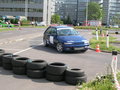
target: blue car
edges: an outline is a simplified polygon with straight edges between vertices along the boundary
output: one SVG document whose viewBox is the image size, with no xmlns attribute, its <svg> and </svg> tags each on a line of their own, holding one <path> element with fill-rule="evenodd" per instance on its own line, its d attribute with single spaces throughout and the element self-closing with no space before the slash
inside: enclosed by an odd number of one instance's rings
<svg viewBox="0 0 120 90">
<path fill-rule="evenodd" d="M 48 27 L 44 33 L 43 40 L 44 45 L 45 47 L 48 46 L 52 46 L 56 48 L 59 53 L 60 51 L 60 53 L 64 51 L 79 51 L 77 50 L 81 51 L 86 52 L 84 51 L 88 50 L 89 45 L 89 41 L 87 40 L 83 37 L 79 35 L 79 34 L 74 28 L 66 26 L 51 26 L 49 27 Z"/>
</svg>

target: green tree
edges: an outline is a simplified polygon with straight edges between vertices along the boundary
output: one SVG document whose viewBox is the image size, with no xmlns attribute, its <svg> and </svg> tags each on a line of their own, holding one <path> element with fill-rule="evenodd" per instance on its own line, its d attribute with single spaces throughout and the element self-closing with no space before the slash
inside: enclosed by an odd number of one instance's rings
<svg viewBox="0 0 120 90">
<path fill-rule="evenodd" d="M 88 20 L 101 20 L 103 16 L 103 11 L 101 7 L 98 3 L 94 2 L 89 2 L 88 7 Z M 86 11 L 86 10 L 85 9 L 85 11 Z"/>
<path fill-rule="evenodd" d="M 111 20 L 110 24 L 115 25 L 120 25 L 120 15 L 118 14 L 115 15 L 111 18 L 112 22 Z"/>
<path fill-rule="evenodd" d="M 53 14 L 55 15 L 52 15 L 51 19 L 51 23 L 60 24 L 61 22 L 60 16 L 57 14 Z"/>
<path fill-rule="evenodd" d="M 61 20 L 65 23 L 63 24 L 72 24 L 72 22 L 70 16 L 68 14 L 67 18 Z"/>
</svg>

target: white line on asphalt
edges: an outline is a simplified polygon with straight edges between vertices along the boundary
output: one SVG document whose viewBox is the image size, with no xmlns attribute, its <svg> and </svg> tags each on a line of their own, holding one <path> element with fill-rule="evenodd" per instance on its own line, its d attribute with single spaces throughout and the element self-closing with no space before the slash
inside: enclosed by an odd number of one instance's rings
<svg viewBox="0 0 120 90">
<path fill-rule="evenodd" d="M 27 51 L 38 46 L 39 45 L 35 46 L 22 50 L 14 53 L 13 52 L 14 55 Z M 44 43 L 39 44 L 42 45 Z"/>
</svg>

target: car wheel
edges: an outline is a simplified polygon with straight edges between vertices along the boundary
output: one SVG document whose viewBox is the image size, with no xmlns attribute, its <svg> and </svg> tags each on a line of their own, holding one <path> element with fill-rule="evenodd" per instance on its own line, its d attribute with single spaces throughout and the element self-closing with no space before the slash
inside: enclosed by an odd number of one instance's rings
<svg viewBox="0 0 120 90">
<path fill-rule="evenodd" d="M 44 38 L 43 43 L 44 47 L 47 47 L 48 45 L 46 40 Z"/>
<path fill-rule="evenodd" d="M 62 43 L 58 43 L 56 46 L 57 51 L 61 53 L 63 52 L 63 47 Z"/>
</svg>

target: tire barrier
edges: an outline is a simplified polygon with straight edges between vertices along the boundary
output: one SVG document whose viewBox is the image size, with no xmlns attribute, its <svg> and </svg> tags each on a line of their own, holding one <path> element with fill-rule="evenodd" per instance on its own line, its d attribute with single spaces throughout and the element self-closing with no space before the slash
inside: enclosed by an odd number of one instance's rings
<svg viewBox="0 0 120 90">
<path fill-rule="evenodd" d="M 26 73 L 26 65 L 29 60 L 30 62 L 30 59 L 26 57 L 17 57 L 19 58 L 15 58 L 12 60 L 13 72 L 14 74 L 21 75 L 25 75 Z"/>
<path fill-rule="evenodd" d="M 77 85 L 78 83 L 81 84 L 82 84 L 82 83 L 87 81 L 87 78 L 83 70 L 76 68 L 74 69 L 67 69 L 65 73 L 65 82 L 72 85 Z"/>
<path fill-rule="evenodd" d="M 27 65 L 27 76 L 31 78 L 44 78 L 45 76 L 45 71 L 47 64 L 47 62 L 43 60 L 33 60 L 35 61 L 28 62 Z"/>
<path fill-rule="evenodd" d="M 63 81 L 64 77 L 65 70 L 67 69 L 67 65 L 63 63 L 57 62 L 53 63 L 52 63 L 47 66 L 46 71 L 46 78 L 47 80 L 56 82 Z"/>
<path fill-rule="evenodd" d="M 0 63 L 2 67 L 3 61 L 4 56 L 9 55 L 14 55 L 11 53 L 5 53 L 1 55 L 0 58 Z"/>
<path fill-rule="evenodd" d="M 2 54 L 4 54 L 6 52 L 2 49 L 0 49 L 0 66 L 2 66 Z"/>
<path fill-rule="evenodd" d="M 21 75 L 25 75 L 25 73 L 28 77 L 37 79 L 44 78 L 44 76 L 47 80 L 55 82 L 65 81 L 67 83 L 72 85 L 83 84 L 81 83 L 86 82 L 87 78 L 84 71 L 80 69 L 77 68 L 73 69 L 68 69 L 66 64 L 59 62 L 55 62 L 48 64 L 46 61 L 42 60 L 32 60 L 26 57 L 21 57 L 17 55 L 13 55 L 12 53 L 5 53 L 5 51 L 1 49 L 0 50 L 0 66 L 4 66 L 2 67 L 7 70 L 12 70 L 14 74 Z"/>
<path fill-rule="evenodd" d="M 7 70 L 12 70 L 12 60 L 20 56 L 16 55 L 11 55 L 13 54 L 9 55 L 5 55 L 2 57 L 3 61 L 3 68 Z"/>
</svg>

